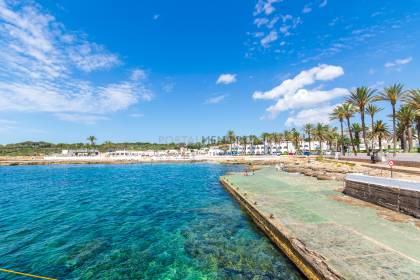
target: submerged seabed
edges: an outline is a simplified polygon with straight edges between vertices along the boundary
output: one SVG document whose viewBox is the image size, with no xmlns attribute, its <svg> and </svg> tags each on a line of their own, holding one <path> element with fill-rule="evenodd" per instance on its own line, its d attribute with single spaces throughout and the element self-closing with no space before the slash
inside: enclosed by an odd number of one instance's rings
<svg viewBox="0 0 420 280">
<path fill-rule="evenodd" d="M 242 167 L 211 164 L 145 164 L 141 165 L 86 165 L 6 167 L 0 168 L 0 267 L 63 279 L 301 279 L 299 272 L 252 223 L 240 209 L 238 205 L 219 185 L 218 177 L 229 171 L 236 171 Z M 0 279 L 16 279 L 9 275 L 0 272 Z"/>
</svg>

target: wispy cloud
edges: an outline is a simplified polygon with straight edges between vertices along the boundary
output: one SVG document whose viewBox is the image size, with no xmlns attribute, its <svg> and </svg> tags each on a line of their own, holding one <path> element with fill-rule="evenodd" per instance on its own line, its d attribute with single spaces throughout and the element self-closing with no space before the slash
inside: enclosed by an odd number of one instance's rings
<svg viewBox="0 0 420 280">
<path fill-rule="evenodd" d="M 391 62 L 389 62 L 385 63 L 384 67 L 387 68 L 393 68 L 408 64 L 412 61 L 412 57 L 406 57 L 408 58 L 397 59 Z"/>
<path fill-rule="evenodd" d="M 281 0 L 258 0 L 256 6 L 255 5 L 254 15 L 258 15 L 262 13 L 268 15 L 272 14 L 275 10 L 274 4 L 283 1 Z"/>
<path fill-rule="evenodd" d="M 322 8 L 326 6 L 327 6 L 328 2 L 328 0 L 322 0 L 322 1 L 319 5 L 320 8 Z"/>
<path fill-rule="evenodd" d="M 305 13 L 309 13 L 313 10 L 312 9 L 309 5 L 305 5 L 302 11 L 302 13 L 307 14 Z"/>
<path fill-rule="evenodd" d="M 93 71 L 106 70 L 121 64 L 118 55 L 111 53 L 103 46 L 87 40 L 87 35 L 69 31 L 51 15 L 42 11 L 41 7 L 35 4 L 20 5 L 15 1 L 0 1 L 0 111 L 47 112 L 51 112 L 59 118 L 64 120 L 91 123 L 95 120 L 106 119 L 105 114 L 122 110 L 142 100 L 146 101 L 151 100 L 153 93 L 149 90 L 144 81 L 145 73 L 139 69 L 133 70 L 129 79 L 106 84 L 96 84 L 87 79 L 77 78 L 80 71 L 88 73 Z"/>
<path fill-rule="evenodd" d="M 220 95 L 218 96 L 212 97 L 208 99 L 203 103 L 207 104 L 216 104 L 220 103 L 225 100 L 225 98 L 229 95 L 225 94 L 222 94 L 224 95 Z"/>
<path fill-rule="evenodd" d="M 277 40 L 278 39 L 278 35 L 276 31 L 274 30 L 272 30 L 268 35 L 261 39 L 261 45 L 266 48 L 269 47 L 270 43 L 271 43 Z"/>
<path fill-rule="evenodd" d="M 235 83 L 236 81 L 236 74 L 232 74 L 226 73 L 228 74 L 221 74 L 218 78 L 216 82 L 216 84 L 228 84 Z"/>
</svg>

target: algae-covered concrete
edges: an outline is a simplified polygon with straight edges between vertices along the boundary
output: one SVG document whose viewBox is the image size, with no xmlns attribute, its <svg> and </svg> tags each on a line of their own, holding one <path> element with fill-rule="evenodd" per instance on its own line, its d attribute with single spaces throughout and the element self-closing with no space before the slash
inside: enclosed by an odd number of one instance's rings
<svg viewBox="0 0 420 280">
<path fill-rule="evenodd" d="M 222 178 L 241 198 L 245 200 L 272 224 L 277 224 L 281 232 L 287 232 L 287 238 L 298 242 L 304 246 L 304 252 L 308 257 L 317 256 L 332 272 L 340 277 L 347 279 L 420 279 L 420 220 L 342 194 L 340 190 L 343 186 L 343 182 L 331 181 L 320 181 L 312 177 L 276 171 L 275 168 L 267 167 L 256 171 L 255 175 L 249 176 L 242 174 L 229 174 Z"/>
</svg>

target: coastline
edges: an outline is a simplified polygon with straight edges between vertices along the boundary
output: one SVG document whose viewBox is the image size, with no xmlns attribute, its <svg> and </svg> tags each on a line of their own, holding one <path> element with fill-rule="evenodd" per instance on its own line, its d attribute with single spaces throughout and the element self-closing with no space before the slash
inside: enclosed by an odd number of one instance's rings
<svg viewBox="0 0 420 280">
<path fill-rule="evenodd" d="M 285 157 L 279 156 L 226 156 L 224 157 L 207 157 L 185 158 L 153 158 L 131 159 L 121 159 L 103 158 L 81 159 L 74 158 L 52 159 L 44 159 L 41 157 L 0 157 L 0 166 L 9 166 L 32 165 L 44 165 L 77 164 L 131 164 L 154 163 L 191 163 L 204 162 L 224 164 L 261 164 L 261 165 L 281 163 L 285 161 Z"/>
</svg>

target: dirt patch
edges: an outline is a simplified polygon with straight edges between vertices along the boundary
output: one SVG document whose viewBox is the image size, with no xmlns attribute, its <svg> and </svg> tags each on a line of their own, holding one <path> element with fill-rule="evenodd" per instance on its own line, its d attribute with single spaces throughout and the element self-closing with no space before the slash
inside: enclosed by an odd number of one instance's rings
<svg viewBox="0 0 420 280">
<path fill-rule="evenodd" d="M 378 216 L 390 221 L 396 222 L 400 222 L 405 223 L 411 221 L 409 220 L 413 220 L 410 217 L 403 214 L 401 214 L 397 212 L 383 208 L 379 209 L 377 209 L 377 214 Z"/>
<path fill-rule="evenodd" d="M 413 221 L 416 226 L 420 228 L 420 221 L 417 221 L 411 217 L 407 215 L 385 208 L 357 199 L 351 197 L 336 195 L 331 195 L 327 198 L 350 205 L 375 209 L 377 216 L 392 222 L 396 222 L 407 223 Z"/>
<path fill-rule="evenodd" d="M 340 195 L 331 195 L 327 197 L 329 198 L 329 199 L 340 202 L 350 205 L 354 206 L 370 208 L 376 208 L 378 207 L 372 204 L 361 200 L 355 199 L 351 197 Z"/>
</svg>

